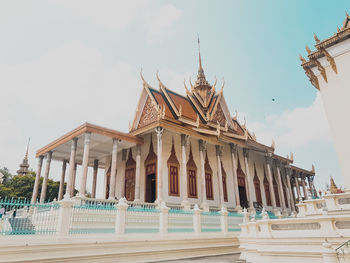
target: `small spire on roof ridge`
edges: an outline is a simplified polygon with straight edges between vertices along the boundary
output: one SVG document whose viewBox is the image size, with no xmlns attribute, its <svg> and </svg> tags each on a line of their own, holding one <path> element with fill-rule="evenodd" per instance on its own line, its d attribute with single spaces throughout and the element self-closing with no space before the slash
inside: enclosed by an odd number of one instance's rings
<svg viewBox="0 0 350 263">
<path fill-rule="evenodd" d="M 314 39 L 317 45 L 320 41 L 315 33 L 314 34 Z"/>
<path fill-rule="evenodd" d="M 305 58 L 303 58 L 301 54 L 299 54 L 299 58 L 302 63 L 305 63 L 306 62 Z"/>
<path fill-rule="evenodd" d="M 310 47 L 309 49 L 308 45 L 306 45 L 305 48 L 308 54 L 312 53 L 311 52 Z"/>
<path fill-rule="evenodd" d="M 350 18 L 348 13 L 347 12 L 346 10 L 345 13 L 348 19 L 349 18 Z"/>
</svg>

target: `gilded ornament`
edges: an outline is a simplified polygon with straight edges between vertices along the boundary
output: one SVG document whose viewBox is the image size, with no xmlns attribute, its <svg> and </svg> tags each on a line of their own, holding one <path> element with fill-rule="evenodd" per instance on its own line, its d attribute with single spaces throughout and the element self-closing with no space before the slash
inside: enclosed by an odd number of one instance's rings
<svg viewBox="0 0 350 263">
<path fill-rule="evenodd" d="M 316 44 L 320 43 L 320 41 L 315 33 L 314 34 L 314 39 L 316 43 Z"/>
</svg>

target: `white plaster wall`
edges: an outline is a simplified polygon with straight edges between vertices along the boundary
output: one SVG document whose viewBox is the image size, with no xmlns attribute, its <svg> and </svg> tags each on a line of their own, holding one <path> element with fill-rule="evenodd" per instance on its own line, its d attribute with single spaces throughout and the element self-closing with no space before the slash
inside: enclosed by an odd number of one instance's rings
<svg viewBox="0 0 350 263">
<path fill-rule="evenodd" d="M 348 137 L 350 133 L 350 83 L 350 38 L 328 49 L 327 50 L 334 59 L 337 67 L 338 75 L 334 72 L 325 58 L 320 59 L 321 64 L 325 67 L 328 81 L 328 83 L 325 82 L 318 72 L 316 68 L 312 68 L 318 77 L 321 95 L 325 110 L 332 134 L 341 170 L 346 188 L 350 190 L 350 176 L 347 168 L 348 160 L 350 160 L 350 141 Z"/>
</svg>

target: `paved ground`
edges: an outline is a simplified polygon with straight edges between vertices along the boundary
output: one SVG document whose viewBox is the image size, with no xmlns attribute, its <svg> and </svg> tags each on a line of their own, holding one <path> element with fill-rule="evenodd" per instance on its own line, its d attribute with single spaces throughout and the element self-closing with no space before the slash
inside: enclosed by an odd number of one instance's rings
<svg viewBox="0 0 350 263">
<path fill-rule="evenodd" d="M 214 256 L 206 257 L 194 258 L 178 260 L 166 261 L 157 262 L 160 263 L 167 263 L 165 262 L 174 263 L 218 263 L 231 263 L 238 262 L 239 254 L 230 254 L 232 255 Z"/>
</svg>

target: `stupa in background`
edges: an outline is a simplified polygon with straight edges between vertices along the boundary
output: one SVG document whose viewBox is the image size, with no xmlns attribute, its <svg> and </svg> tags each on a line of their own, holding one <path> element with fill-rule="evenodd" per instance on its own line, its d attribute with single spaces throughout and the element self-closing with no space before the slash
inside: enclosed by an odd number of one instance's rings
<svg viewBox="0 0 350 263">
<path fill-rule="evenodd" d="M 18 171 L 17 169 L 17 174 L 20 176 L 26 175 L 28 173 L 29 169 L 28 157 L 28 153 L 29 147 L 30 139 L 29 139 L 25 155 L 23 160 L 21 164 L 20 163 L 20 167 Z"/>
</svg>

